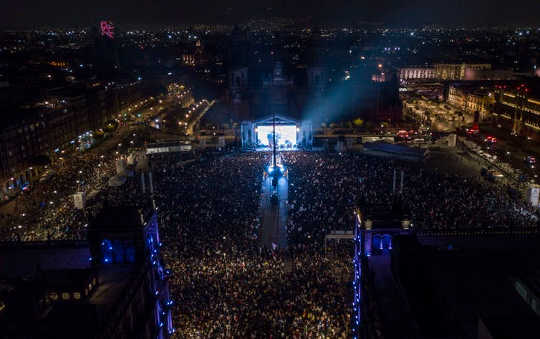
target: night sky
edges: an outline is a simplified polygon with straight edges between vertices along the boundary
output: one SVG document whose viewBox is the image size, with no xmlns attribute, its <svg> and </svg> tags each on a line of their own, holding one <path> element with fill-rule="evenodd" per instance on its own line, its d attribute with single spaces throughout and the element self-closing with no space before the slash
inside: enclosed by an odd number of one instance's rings
<svg viewBox="0 0 540 339">
<path fill-rule="evenodd" d="M 110 19 L 118 23 L 129 24 L 221 23 L 241 22 L 250 16 L 267 17 L 270 12 L 275 16 L 302 17 L 312 16 L 316 21 L 346 23 L 364 21 L 403 25 L 415 25 L 428 23 L 477 25 L 492 24 L 540 24 L 540 0 L 369 0 L 300 0 L 296 1 L 240 0 L 225 1 L 209 0 L 186 1 L 178 0 L 88 0 L 84 1 L 68 0 L 13 0 L 4 2 L 0 11 L 0 25 L 15 26 L 24 26 L 46 24 L 58 25 L 69 24 L 91 24 L 102 18 Z"/>
</svg>

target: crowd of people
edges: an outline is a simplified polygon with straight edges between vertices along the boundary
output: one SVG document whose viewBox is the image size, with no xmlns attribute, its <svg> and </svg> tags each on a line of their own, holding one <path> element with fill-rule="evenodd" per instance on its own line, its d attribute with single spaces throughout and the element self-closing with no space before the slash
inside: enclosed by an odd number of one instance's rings
<svg viewBox="0 0 540 339">
<path fill-rule="evenodd" d="M 338 230 L 350 230 L 354 224 L 353 219 L 354 208 L 370 204 L 392 206 L 398 200 L 406 217 L 411 219 L 415 228 L 422 231 L 439 231 L 489 229 L 495 228 L 512 229 L 520 229 L 537 226 L 538 217 L 532 208 L 509 188 L 473 178 L 465 177 L 428 168 L 422 163 L 416 163 L 355 153 L 290 152 L 282 154 L 289 170 L 289 231 L 293 237 L 312 237 L 319 239 L 331 229 Z M 401 187 L 401 175 L 403 171 L 403 187 Z M 397 176 L 394 180 L 394 169 Z"/>
<path fill-rule="evenodd" d="M 292 151 L 282 153 L 282 159 L 287 169 L 288 189 L 287 248 L 265 248 L 261 241 L 261 197 L 263 177 L 272 156 L 267 152 L 234 152 L 226 154 L 206 154 L 185 158 L 177 153 L 152 156 L 150 166 L 153 174 L 155 191 L 153 197 L 158 209 L 163 245 L 164 262 L 171 269 L 170 288 L 175 303 L 174 322 L 177 338 L 278 338 L 345 338 L 350 336 L 352 257 L 351 242 L 334 243 L 328 253 L 323 252 L 323 237 L 332 230 L 351 230 L 354 224 L 354 208 L 368 204 L 393 206 L 398 196 L 404 211 L 418 230 L 445 230 L 536 227 L 539 218 L 526 203 L 509 193 L 506 188 L 426 168 L 422 163 L 413 163 L 355 153 L 333 153 Z M 104 204 L 135 205 L 145 203 L 137 176 L 130 178 L 121 188 L 107 187 L 107 179 L 115 173 L 115 156 L 88 155 L 73 159 L 70 166 L 58 167 L 58 175 L 48 184 L 19 201 L 23 210 L 36 210 L 36 215 L 16 216 L 25 220 L 28 229 L 15 227 L 20 219 L 10 221 L 12 228 L 3 228 L 3 239 L 18 233 L 21 240 L 68 238 L 83 238 L 88 215 L 98 212 Z M 79 189 L 99 191 L 84 213 L 74 208 L 72 194 Z M 394 169 L 398 178 L 394 195 Z M 402 188 L 400 182 L 401 171 L 404 178 Z"/>
<path fill-rule="evenodd" d="M 349 335 L 350 297 L 346 281 L 350 280 L 351 266 L 343 254 L 325 257 L 319 246 L 313 246 L 311 241 L 291 241 L 288 248 L 275 250 L 263 247 L 258 236 L 261 226 L 259 205 L 263 173 L 271 159 L 268 153 L 254 152 L 237 154 L 177 165 L 165 157 L 152 160 L 157 186 L 156 201 L 161 212 L 166 262 L 173 273 L 170 283 L 171 292 L 176 304 L 174 324 L 179 338 L 227 338 L 232 337 L 261 338 L 280 337 L 345 338 Z M 348 257 L 352 254 L 349 246 Z M 344 250 L 340 246 L 335 251 Z"/>
<path fill-rule="evenodd" d="M 50 158 L 51 163 L 41 169 L 42 173 L 51 173 L 50 177 L 43 181 L 39 178 L 35 178 L 25 191 L 20 192 L 7 206 L 3 206 L 4 212 L 0 212 L 0 223 L 5 227 L 0 227 L 0 241 L 40 241 L 51 240 L 84 239 L 89 216 L 97 212 L 105 201 L 117 202 L 122 204 L 138 202 L 137 178 L 130 177 L 122 188 L 116 189 L 108 185 L 109 179 L 117 173 L 117 160 L 126 159 L 132 150 L 143 146 L 144 140 L 148 139 L 147 131 L 141 130 L 130 132 L 125 128 L 122 132 L 118 130 L 114 137 L 107 139 L 95 147 L 83 152 L 75 149 L 57 150 L 56 154 Z M 85 211 L 75 208 L 73 195 L 79 192 L 85 192 Z M 115 189 L 121 194 L 114 194 Z"/>
<path fill-rule="evenodd" d="M 5 240 L 36 241 L 64 239 L 83 239 L 86 227 L 87 219 L 82 210 L 75 208 L 73 194 L 80 192 L 86 192 L 93 195 L 107 187 L 107 179 L 114 174 L 116 155 L 112 156 L 90 152 L 86 153 L 75 154 L 67 158 L 62 158 L 47 167 L 54 174 L 47 182 L 36 182 L 29 191 L 24 192 L 17 196 L 13 204 L 11 213 L 0 216 L 4 226 L 0 230 L 0 239 Z"/>
</svg>

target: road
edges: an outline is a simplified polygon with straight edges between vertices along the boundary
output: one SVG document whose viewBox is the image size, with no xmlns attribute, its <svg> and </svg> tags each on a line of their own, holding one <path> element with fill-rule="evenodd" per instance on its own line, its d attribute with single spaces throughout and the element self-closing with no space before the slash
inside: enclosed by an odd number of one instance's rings
<svg viewBox="0 0 540 339">
<path fill-rule="evenodd" d="M 272 179 L 270 176 L 266 176 L 262 181 L 261 197 L 260 202 L 261 228 L 261 241 L 263 246 L 270 249 L 274 248 L 276 246 L 280 248 L 287 248 L 287 229 L 286 229 L 288 213 L 288 179 L 283 176 L 279 178 L 277 186 L 278 200 L 278 204 L 272 204 L 271 199 L 272 193 L 275 189 L 272 185 Z"/>
<path fill-rule="evenodd" d="M 215 100 L 210 101 L 207 106 L 194 118 L 188 125 L 186 132 L 187 135 L 192 135 L 193 133 L 194 126 L 198 123 L 207 112 L 216 102 Z"/>
</svg>

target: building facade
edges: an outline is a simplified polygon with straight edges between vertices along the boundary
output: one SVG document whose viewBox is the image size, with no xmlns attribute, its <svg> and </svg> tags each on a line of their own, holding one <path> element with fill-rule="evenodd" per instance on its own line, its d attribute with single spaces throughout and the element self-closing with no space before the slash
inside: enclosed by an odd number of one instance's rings
<svg viewBox="0 0 540 339">
<path fill-rule="evenodd" d="M 465 80 L 466 76 L 469 72 L 487 70 L 491 70 L 491 64 L 470 64 L 463 63 L 459 64 L 434 64 L 435 78 L 441 80 Z"/>
<path fill-rule="evenodd" d="M 69 338 L 100 339 L 110 338 L 167 339 L 174 333 L 171 315 L 172 300 L 169 293 L 167 280 L 171 273 L 162 264 L 157 216 L 152 207 L 140 211 L 129 206 L 103 210 L 103 214 L 92 220 L 87 241 L 21 242 L 0 244 L 0 256 L 7 261 L 0 268 L 0 275 L 4 278 L 0 288 L 0 324 L 4 336 L 12 338 Z"/>
<path fill-rule="evenodd" d="M 489 115 L 495 103 L 495 95 L 487 89 L 474 87 L 462 86 L 456 84 L 452 84 L 449 86 L 448 97 L 448 102 L 467 113 L 478 114 L 477 120 L 485 120 Z"/>
<path fill-rule="evenodd" d="M 45 156 L 50 158 L 57 148 L 78 146 L 80 137 L 91 135 L 95 131 L 105 126 L 106 122 L 115 118 L 119 112 L 125 109 L 153 92 L 136 82 L 105 84 L 95 82 L 88 84 L 84 87 L 70 88 L 59 88 L 48 90 L 39 101 L 17 107 L 7 108 L 4 115 L 12 117 L 4 122 L 0 130 L 0 176 L 2 184 L 0 192 L 5 199 L 11 190 L 20 188 L 25 182 L 29 182 L 31 178 L 27 178 L 25 172 L 35 165 L 36 158 Z M 21 175 L 25 178 L 18 179 Z"/>
<path fill-rule="evenodd" d="M 399 74 L 400 80 L 431 80 L 435 79 L 435 72 L 434 68 L 430 67 L 407 67 L 399 69 Z"/>
<path fill-rule="evenodd" d="M 415 66 L 400 68 L 399 71 L 399 77 L 401 81 L 412 80 L 434 80 L 438 81 L 455 80 L 472 80 L 479 77 L 483 72 L 491 70 L 491 64 L 470 64 L 463 63 L 459 64 L 435 64 L 432 66 Z"/>
</svg>

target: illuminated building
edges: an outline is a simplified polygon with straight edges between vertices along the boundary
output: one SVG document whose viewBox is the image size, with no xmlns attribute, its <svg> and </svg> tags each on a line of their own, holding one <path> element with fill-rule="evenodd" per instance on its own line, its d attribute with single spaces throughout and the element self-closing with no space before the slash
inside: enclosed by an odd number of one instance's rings
<svg viewBox="0 0 540 339">
<path fill-rule="evenodd" d="M 399 69 L 399 74 L 400 80 L 430 80 L 435 79 L 435 72 L 434 68 L 428 67 L 416 67 L 407 67 Z"/>
<path fill-rule="evenodd" d="M 167 280 L 170 272 L 162 266 L 157 218 L 152 208 L 139 211 L 133 208 L 105 209 L 102 215 L 97 217 L 89 227 L 88 241 L 66 241 L 26 243 L 0 243 L 0 255 L 5 262 L 0 266 L 0 275 L 3 279 L 0 289 L 0 323 L 2 334 L 9 337 L 56 338 L 168 338 L 173 332 L 170 310 L 173 302 L 169 295 Z"/>
<path fill-rule="evenodd" d="M 184 65 L 191 66 L 195 66 L 195 58 L 194 54 L 189 53 L 185 53 L 183 54 L 182 55 L 182 62 Z"/>
<path fill-rule="evenodd" d="M 511 128 L 514 133 L 525 135 L 537 141 L 540 137 L 540 98 L 537 91 L 533 91 L 528 87 L 527 83 L 512 86 L 510 85 L 502 85 L 496 86 L 496 105 L 494 106 L 493 115 L 497 117 L 502 125 L 509 128 L 510 121 L 513 125 Z M 520 126 L 515 126 L 518 118 Z"/>
<path fill-rule="evenodd" d="M 475 84 L 467 86 L 467 83 L 457 83 L 449 85 L 448 102 L 449 103 L 464 111 L 464 112 L 476 114 L 478 111 L 478 120 L 483 120 L 487 118 L 495 102 L 495 96 L 493 92 L 485 88 Z"/>
<path fill-rule="evenodd" d="M 463 63 L 459 64 L 435 64 L 432 66 L 427 67 L 421 66 L 416 66 L 404 67 L 399 69 L 399 77 L 401 81 L 412 80 L 478 80 L 482 77 L 488 77 L 488 75 L 481 75 L 487 71 L 491 71 L 491 64 L 470 64 Z"/>
<path fill-rule="evenodd" d="M 103 338 L 114 338 L 131 333 L 135 337 L 168 338 L 174 331 L 172 323 L 171 308 L 173 301 L 170 295 L 167 281 L 170 273 L 163 265 L 160 251 L 161 243 L 159 233 L 157 215 L 153 208 L 149 206 L 143 209 L 128 207 L 120 207 L 104 209 L 89 225 L 88 240 L 90 246 L 91 260 L 96 267 L 100 268 L 125 270 L 126 266 L 130 268 L 129 272 L 134 279 L 130 299 L 118 305 L 115 311 L 120 323 L 107 325 Z M 137 328 L 143 330 L 144 335 L 137 334 Z"/>
<path fill-rule="evenodd" d="M 353 314 L 352 321 L 353 335 L 355 339 L 372 337 L 376 333 L 387 332 L 388 337 L 394 337 L 399 332 L 402 338 L 413 338 L 414 331 L 403 291 L 399 290 L 398 283 L 392 277 L 392 263 L 395 238 L 410 234 L 412 225 L 409 220 L 404 219 L 389 206 L 371 206 L 356 211 L 354 233 L 355 251 L 353 259 L 354 270 L 353 287 Z M 384 311 L 393 308 L 394 316 L 383 316 Z M 392 290 L 393 297 L 384 299 L 377 296 L 388 295 L 388 290 Z M 376 313 L 383 315 L 382 323 L 376 320 Z M 392 322 L 391 318 L 400 319 L 400 326 Z M 374 283 L 373 275 L 378 277 L 378 284 Z"/>
<path fill-rule="evenodd" d="M 66 68 L 69 67 L 69 63 L 65 61 L 53 60 L 54 61 L 50 61 L 49 64 L 54 67 L 62 68 Z"/>
<path fill-rule="evenodd" d="M 491 64 L 469 64 L 464 63 L 460 64 L 434 64 L 435 78 L 441 80 L 465 80 L 468 72 L 486 70 L 491 70 Z"/>
</svg>

